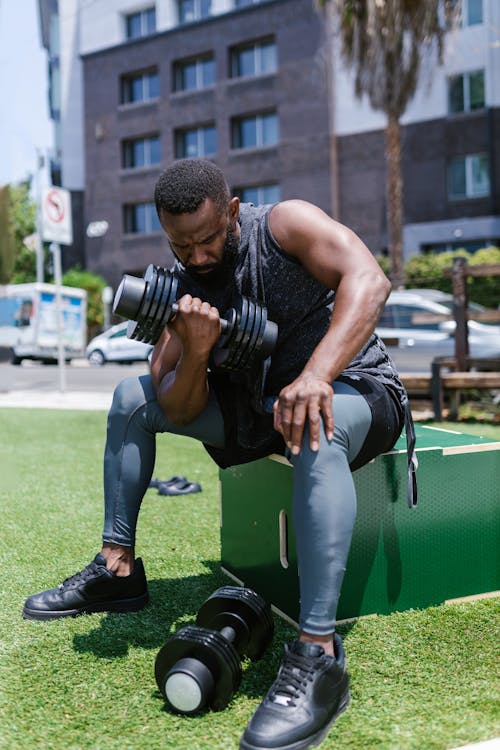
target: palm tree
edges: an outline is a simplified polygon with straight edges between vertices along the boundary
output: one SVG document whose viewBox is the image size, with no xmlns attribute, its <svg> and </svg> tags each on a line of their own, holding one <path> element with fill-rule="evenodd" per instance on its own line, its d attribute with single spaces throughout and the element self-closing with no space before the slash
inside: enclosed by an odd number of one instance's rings
<svg viewBox="0 0 500 750">
<path fill-rule="evenodd" d="M 342 58 L 354 69 L 356 97 L 368 96 L 373 109 L 384 112 L 388 118 L 385 133 L 387 213 L 389 233 L 389 253 L 391 261 L 391 279 L 395 289 L 403 285 L 403 188 L 401 158 L 400 120 L 415 93 L 421 70 L 421 64 L 425 50 L 434 47 L 437 51 L 437 59 L 441 63 L 443 39 L 453 0 L 413 0 L 317 0 L 324 9 L 333 4 L 338 21 Z M 333 32 L 327 28 L 327 37 Z"/>
</svg>

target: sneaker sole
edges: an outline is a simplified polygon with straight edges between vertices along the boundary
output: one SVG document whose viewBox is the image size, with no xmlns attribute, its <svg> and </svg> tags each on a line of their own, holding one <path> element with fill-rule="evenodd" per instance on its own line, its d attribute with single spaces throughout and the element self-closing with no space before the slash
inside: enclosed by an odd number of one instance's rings
<svg viewBox="0 0 500 750">
<path fill-rule="evenodd" d="M 267 746 L 251 744 L 242 739 L 240 741 L 240 750 L 305 750 L 310 747 L 315 747 L 321 744 L 330 730 L 331 726 L 348 708 L 350 701 L 350 693 L 348 689 L 338 710 L 325 726 L 321 728 L 318 732 L 296 742 L 280 745 Z"/>
<path fill-rule="evenodd" d="M 147 593 L 141 596 L 129 599 L 124 599 L 113 601 L 105 601 L 87 605 L 77 609 L 51 611 L 31 609 L 25 606 L 22 613 L 23 619 L 44 621 L 66 617 L 75 617 L 84 614 L 89 614 L 103 612 L 112 612 L 123 613 L 140 611 L 148 604 L 149 596 Z"/>
</svg>

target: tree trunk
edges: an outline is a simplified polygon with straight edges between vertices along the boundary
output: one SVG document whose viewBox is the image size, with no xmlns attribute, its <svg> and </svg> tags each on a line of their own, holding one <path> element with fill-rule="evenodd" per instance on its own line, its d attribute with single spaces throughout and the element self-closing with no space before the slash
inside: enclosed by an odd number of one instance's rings
<svg viewBox="0 0 500 750">
<path fill-rule="evenodd" d="M 404 284 L 403 257 L 403 242 L 402 238 L 403 222 L 403 193 L 401 159 L 400 124 L 397 117 L 389 115 L 386 130 L 386 156 L 387 172 L 386 181 L 388 226 L 389 234 L 389 255 L 391 262 L 391 279 L 394 289 L 402 288 Z"/>
</svg>

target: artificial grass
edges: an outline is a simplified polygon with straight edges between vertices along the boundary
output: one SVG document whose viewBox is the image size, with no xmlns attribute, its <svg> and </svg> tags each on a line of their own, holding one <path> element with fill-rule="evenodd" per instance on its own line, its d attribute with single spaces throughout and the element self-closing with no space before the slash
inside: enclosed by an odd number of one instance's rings
<svg viewBox="0 0 500 750">
<path fill-rule="evenodd" d="M 219 518 L 217 469 L 200 446 L 189 440 L 166 435 L 159 439 L 155 476 L 182 474 L 202 485 L 203 493 L 178 497 L 161 497 L 153 489 L 147 492 L 139 520 L 137 551 L 144 558 L 152 601 L 145 611 L 128 615 L 102 614 L 42 623 L 23 621 L 21 611 L 25 596 L 54 585 L 86 564 L 99 548 L 102 521 L 101 480 L 106 414 L 99 412 L 4 409 L 0 411 L 1 592 L 0 746 L 12 750 L 19 748 L 129 749 L 224 750 L 235 747 L 248 719 L 273 680 L 281 659 L 282 643 L 294 637 L 295 631 L 277 618 L 274 643 L 261 662 L 246 663 L 242 685 L 226 711 L 187 718 L 166 712 L 152 671 L 156 654 L 170 633 L 192 620 L 201 602 L 219 586 L 228 582 L 219 569 Z M 473 741 L 491 738 L 500 732 L 498 670 L 495 657 L 500 599 L 490 599 L 358 620 L 354 625 L 342 626 L 351 677 L 352 706 L 331 730 L 321 749 L 444 750 Z M 446 427 L 500 438 L 500 428 L 451 424 Z"/>
</svg>

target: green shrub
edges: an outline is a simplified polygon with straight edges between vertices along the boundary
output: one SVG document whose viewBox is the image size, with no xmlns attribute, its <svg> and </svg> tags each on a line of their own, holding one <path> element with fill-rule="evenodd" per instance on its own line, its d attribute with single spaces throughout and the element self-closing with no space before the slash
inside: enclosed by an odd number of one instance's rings
<svg viewBox="0 0 500 750">
<path fill-rule="evenodd" d="M 385 274 L 388 278 L 390 277 L 391 263 L 389 256 L 380 255 L 376 255 L 375 257 L 379 265 Z"/>
<path fill-rule="evenodd" d="M 96 335 L 99 330 L 102 329 L 104 322 L 104 309 L 102 299 L 102 291 L 107 284 L 104 278 L 93 272 L 84 270 L 78 267 L 71 268 L 63 275 L 62 280 L 64 286 L 84 288 L 87 292 L 87 334 L 89 339 Z"/>
<path fill-rule="evenodd" d="M 474 253 L 470 253 L 463 249 L 441 253 L 420 255 L 411 257 L 405 264 L 405 278 L 407 287 L 422 288 L 435 288 L 447 293 L 452 293 L 452 286 L 451 277 L 445 276 L 444 270 L 452 266 L 455 257 L 464 257 L 470 266 L 494 263 L 500 263 L 500 248 L 491 246 L 487 248 L 481 249 Z M 468 277 L 468 295 L 470 300 L 490 308 L 497 308 L 500 303 L 500 276 L 488 276 L 484 277 Z"/>
</svg>

